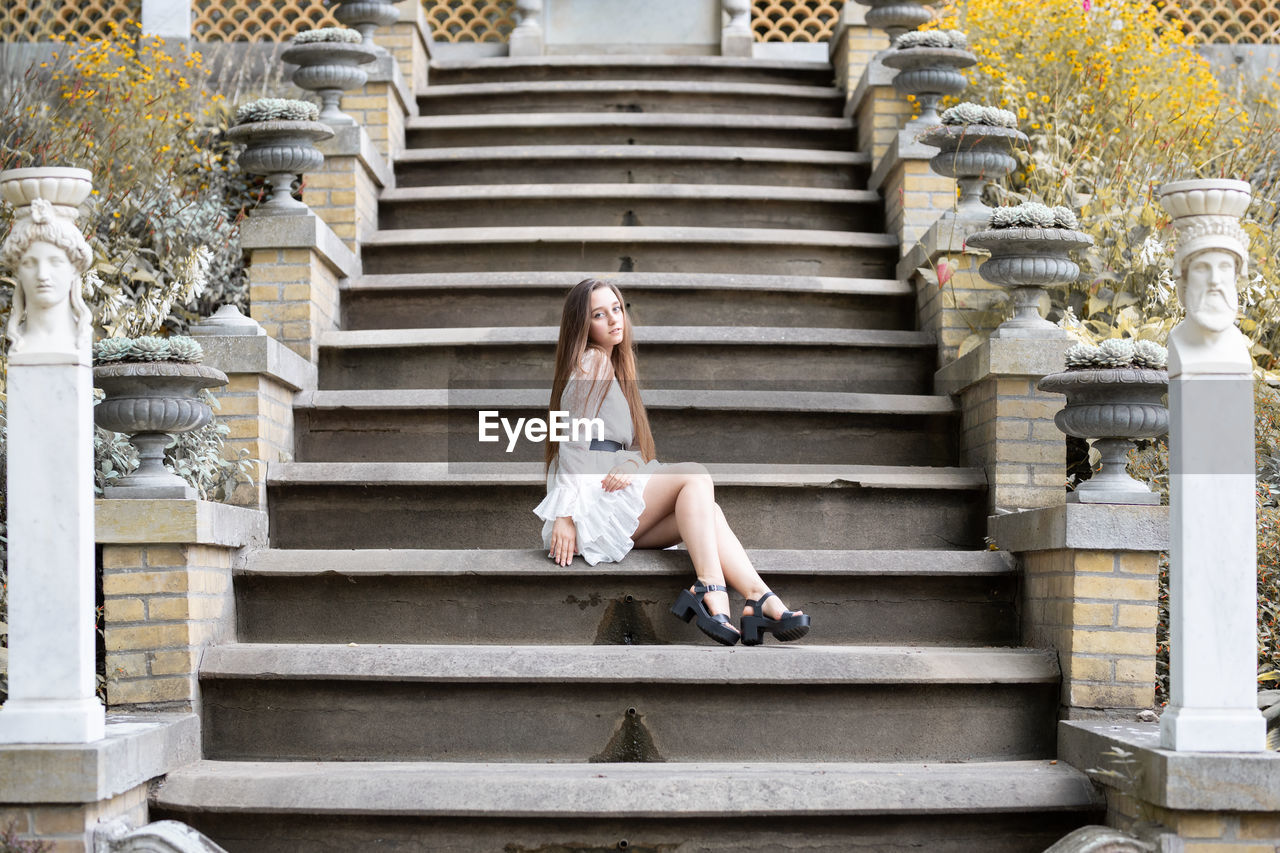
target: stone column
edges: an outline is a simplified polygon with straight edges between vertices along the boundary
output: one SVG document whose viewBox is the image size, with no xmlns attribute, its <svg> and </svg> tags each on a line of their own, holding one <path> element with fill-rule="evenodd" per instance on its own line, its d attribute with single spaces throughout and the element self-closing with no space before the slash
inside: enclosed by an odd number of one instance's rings
<svg viewBox="0 0 1280 853">
<path fill-rule="evenodd" d="M 168 40 L 181 40 L 185 42 L 191 38 L 191 0 L 142 0 L 141 9 L 141 22 L 142 32 L 148 36 L 156 36 Z"/>
<path fill-rule="evenodd" d="M 1266 725 L 1256 703 L 1256 563 L 1254 429 L 1252 361 L 1248 341 L 1235 325 L 1238 303 L 1236 284 L 1248 264 L 1248 238 L 1237 222 L 1250 203 L 1250 185 L 1238 180 L 1193 180 L 1163 185 L 1160 202 L 1173 217 L 1179 241 L 1175 255 L 1178 296 L 1188 315 L 1169 335 L 1170 473 L 1171 550 L 1170 557 L 1170 704 L 1161 720 L 1162 746 L 1179 751 L 1245 752 L 1265 749 Z"/>
<path fill-rule="evenodd" d="M 544 39 L 541 19 L 543 7 L 543 0 L 517 0 L 516 7 L 520 18 L 519 22 L 509 36 L 509 55 L 513 57 L 538 56 L 543 55 Z"/>
<path fill-rule="evenodd" d="M 752 46 L 755 40 L 750 26 L 751 4 L 750 0 L 722 0 L 722 8 L 727 20 L 721 35 L 721 56 L 749 57 L 752 55 Z"/>
<path fill-rule="evenodd" d="M 95 695 L 95 619 L 91 317 L 81 295 L 81 277 L 91 265 L 92 253 L 74 222 L 78 207 L 91 191 L 91 173 L 77 169 L 45 168 L 0 172 L 0 193 L 16 208 L 14 224 L 0 252 L 18 278 L 9 325 L 7 502 L 9 510 L 9 698 L 0 712 L 0 743 L 86 743 L 104 736 L 104 708 Z"/>
</svg>

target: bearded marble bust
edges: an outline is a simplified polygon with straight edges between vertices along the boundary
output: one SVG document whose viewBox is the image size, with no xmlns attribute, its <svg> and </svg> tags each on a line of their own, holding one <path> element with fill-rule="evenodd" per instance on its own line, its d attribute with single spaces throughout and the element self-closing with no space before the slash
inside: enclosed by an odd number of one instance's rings
<svg viewBox="0 0 1280 853">
<path fill-rule="evenodd" d="M 1179 272 L 1177 295 L 1188 315 L 1169 335 L 1169 371 L 1171 375 L 1190 373 L 1252 372 L 1249 341 L 1235 325 L 1239 309 L 1238 282 L 1248 264 L 1247 239 L 1234 223 L 1212 223 L 1205 233 L 1186 235 L 1175 257 L 1175 264 Z"/>
<path fill-rule="evenodd" d="M 30 206 L 30 215 L 20 215 L 0 250 L 0 261 L 14 272 L 17 281 L 6 335 L 10 343 L 9 355 L 73 355 L 87 358 L 92 340 L 91 312 L 82 296 L 82 278 L 92 264 L 92 252 L 73 220 L 55 214 L 53 205 L 45 199 L 35 199 Z"/>
</svg>

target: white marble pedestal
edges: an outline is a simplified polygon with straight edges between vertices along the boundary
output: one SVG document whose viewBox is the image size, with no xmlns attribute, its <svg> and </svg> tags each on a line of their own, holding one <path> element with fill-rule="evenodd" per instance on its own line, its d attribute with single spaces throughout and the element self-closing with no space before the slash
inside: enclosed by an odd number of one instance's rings
<svg viewBox="0 0 1280 853">
<path fill-rule="evenodd" d="M 9 699 L 0 711 L 0 743 L 76 743 L 96 741 L 104 736 L 105 710 L 95 695 L 95 633 L 92 380 L 89 364 L 77 364 L 67 355 L 17 354 L 10 358 L 8 373 L 8 462 L 7 469 L 9 544 Z"/>
<path fill-rule="evenodd" d="M 1170 602 L 1170 703 L 1161 720 L 1162 747 L 1181 751 L 1264 751 L 1267 726 L 1256 704 L 1256 580 L 1255 481 L 1252 374 L 1171 375 L 1169 391 L 1170 417 L 1170 514 L 1171 531 Z"/>
</svg>

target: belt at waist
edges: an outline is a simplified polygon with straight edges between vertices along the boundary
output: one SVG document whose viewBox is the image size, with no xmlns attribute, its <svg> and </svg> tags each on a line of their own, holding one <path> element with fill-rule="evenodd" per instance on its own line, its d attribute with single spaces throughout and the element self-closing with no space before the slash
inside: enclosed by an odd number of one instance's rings
<svg viewBox="0 0 1280 853">
<path fill-rule="evenodd" d="M 613 440 L 593 439 L 590 443 L 589 450 L 595 451 L 612 452 L 620 451 L 625 449 L 621 443 Z"/>
</svg>

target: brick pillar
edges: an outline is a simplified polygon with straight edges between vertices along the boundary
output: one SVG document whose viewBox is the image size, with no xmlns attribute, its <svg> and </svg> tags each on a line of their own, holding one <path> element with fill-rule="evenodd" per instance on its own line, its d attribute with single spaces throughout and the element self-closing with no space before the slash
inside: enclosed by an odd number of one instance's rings
<svg viewBox="0 0 1280 853">
<path fill-rule="evenodd" d="M 368 79 L 365 86 L 346 95 L 342 104 L 344 111 L 355 119 L 358 126 L 362 127 L 385 162 L 390 164 L 405 149 L 405 130 L 406 118 L 417 113 L 416 100 L 394 57 L 388 54 L 380 57 L 368 69 Z M 386 169 L 389 178 L 394 179 L 394 173 Z"/>
<path fill-rule="evenodd" d="M 1058 758 L 1076 768 L 1087 770 L 1106 795 L 1107 825 L 1135 834 L 1161 853 L 1271 853 L 1280 848 L 1280 755 L 1273 751 L 1241 752 L 1177 752 L 1160 748 L 1157 722 L 1068 720 L 1058 725 Z M 1127 755 L 1119 759 L 1118 750 Z"/>
<path fill-rule="evenodd" d="M 950 364 L 958 358 L 962 348 L 967 352 L 975 342 L 974 338 L 984 338 L 1001 321 L 1009 292 L 983 280 L 976 269 L 986 254 L 965 249 L 965 239 L 981 228 L 949 216 L 936 222 L 910 246 L 904 246 L 906 251 L 897 268 L 897 279 L 914 283 L 917 296 L 917 321 L 919 330 L 933 332 L 938 342 L 938 368 Z"/>
<path fill-rule="evenodd" d="M 205 363 L 227 373 L 229 385 L 213 391 L 221 406 L 217 417 L 231 429 L 226 443 L 230 451 L 237 454 L 244 448 L 250 458 L 259 460 L 253 483 L 239 483 L 230 503 L 243 506 L 266 507 L 266 465 L 273 462 L 292 461 L 294 454 L 294 398 L 299 391 L 315 391 L 317 371 L 315 365 L 270 337 L 255 323 L 245 318 L 260 334 L 216 334 L 218 324 L 198 324 L 192 328 L 205 350 Z"/>
<path fill-rule="evenodd" d="M 323 167 L 307 175 L 304 196 L 308 205 L 346 245 L 351 252 L 358 252 L 360 241 L 378 229 L 378 201 L 382 188 L 394 186 L 394 177 L 391 169 L 362 126 L 337 126 L 333 137 L 316 145 L 325 154 Z"/>
<path fill-rule="evenodd" d="M 1065 719 L 1118 718 L 1133 720 L 1137 711 L 1154 708 L 1159 552 L 1168 548 L 1168 507 L 1106 504 L 1065 504 L 1057 506 L 990 517 L 990 533 L 998 546 L 1015 554 L 1023 566 L 1022 643 L 1057 650 L 1062 671 L 1061 714 Z"/>
<path fill-rule="evenodd" d="M 868 27 L 865 21 L 866 8 L 857 3 L 846 3 L 842 9 L 829 44 L 829 57 L 835 72 L 837 86 L 850 98 L 864 72 L 876 55 L 890 46 L 886 32 Z"/>
<path fill-rule="evenodd" d="M 432 33 L 423 4 L 420 0 L 399 0 L 394 4 L 400 13 L 400 20 L 388 27 L 375 30 L 374 41 L 389 51 L 399 67 L 400 75 L 407 84 L 411 93 L 421 92 L 426 86 L 428 81 L 428 69 L 431 58 Z M 411 114 L 416 114 L 416 104 L 411 100 Z"/>
<path fill-rule="evenodd" d="M 855 150 L 871 155 L 873 171 L 885 156 L 904 125 L 914 112 L 911 104 L 892 87 L 892 80 L 895 72 L 885 67 L 877 58 L 873 58 L 864 69 L 853 90 L 846 101 L 845 114 L 854 119 L 857 146 Z"/>
<path fill-rule="evenodd" d="M 243 548 L 265 544 L 267 520 L 265 512 L 198 500 L 97 500 L 96 511 L 97 540 L 103 545 L 103 583 L 108 707 L 112 710 L 193 710 L 198 697 L 198 664 L 203 647 L 234 637 L 235 622 L 231 570 Z"/>
<path fill-rule="evenodd" d="M 148 823 L 148 796 L 151 783 L 172 770 L 200 759 L 200 721 L 195 714 L 114 715 L 106 724 L 106 738 L 85 744 L 0 745 L 0 829 L 12 825 L 19 841 L 44 841 L 50 853 L 95 853 L 94 834 L 102 823 L 110 821 L 134 828 Z"/>
<path fill-rule="evenodd" d="M 987 339 L 965 355 L 935 372 L 935 392 L 959 396 L 962 412 L 961 464 L 984 468 L 989 482 L 988 509 L 993 512 L 1060 505 L 1065 501 L 1066 439 L 1054 424 L 1054 417 L 1064 404 L 1063 396 L 1038 391 L 1035 383 L 1045 375 L 1062 370 L 1068 339 L 1044 339 Z"/>
<path fill-rule="evenodd" d="M 881 191 L 885 201 L 886 231 L 899 237 L 904 257 L 947 214 L 954 210 L 957 199 L 955 180 L 941 176 L 932 171 L 928 162 L 938 150 L 915 141 L 918 129 L 901 130 L 890 138 L 882 156 L 874 166 L 868 188 Z"/>
<path fill-rule="evenodd" d="M 360 275 L 359 260 L 318 215 L 308 213 L 294 216 L 251 216 L 241 224 L 242 247 L 250 253 L 250 297 L 252 318 L 260 323 L 270 336 L 314 363 L 318 355 L 319 337 L 323 332 L 340 328 L 340 289 L 342 279 Z"/>
</svg>

